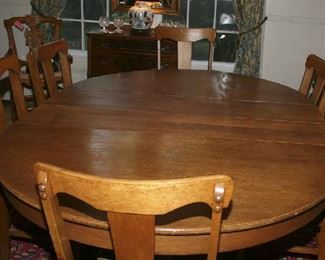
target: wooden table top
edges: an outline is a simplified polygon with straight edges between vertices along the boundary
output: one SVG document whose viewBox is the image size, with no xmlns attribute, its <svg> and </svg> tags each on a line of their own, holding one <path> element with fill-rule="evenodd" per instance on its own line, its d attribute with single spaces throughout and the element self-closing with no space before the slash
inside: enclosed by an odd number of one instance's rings
<svg viewBox="0 0 325 260">
<path fill-rule="evenodd" d="M 231 206 L 224 216 L 222 227 L 221 251 L 230 249 L 226 244 L 227 234 L 256 230 L 291 220 L 318 207 L 318 212 L 325 208 L 325 122 L 318 110 L 303 96 L 293 89 L 268 81 L 212 71 L 162 71 L 150 70 L 102 76 L 76 83 L 71 89 L 66 89 L 13 125 L 0 136 L 0 179 L 8 191 L 30 207 L 39 210 L 40 205 L 35 186 L 36 179 L 31 167 L 38 161 L 54 164 L 61 167 L 94 175 L 130 179 L 158 179 L 179 178 L 199 175 L 224 174 L 231 176 L 234 181 L 234 194 Z M 189 214 L 185 220 L 178 218 L 173 221 L 158 220 L 158 232 L 185 234 L 207 232 L 206 217 L 192 217 L 193 209 L 184 214 Z M 270 237 L 274 238 L 290 232 L 294 228 Z M 100 215 L 93 216 L 96 221 L 102 219 Z M 295 228 L 305 223 L 299 220 Z"/>
</svg>

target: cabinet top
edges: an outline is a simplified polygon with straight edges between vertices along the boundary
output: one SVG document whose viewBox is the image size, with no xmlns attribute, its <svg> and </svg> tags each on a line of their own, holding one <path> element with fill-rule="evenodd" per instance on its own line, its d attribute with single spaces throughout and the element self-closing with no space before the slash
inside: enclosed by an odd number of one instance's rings
<svg viewBox="0 0 325 260">
<path fill-rule="evenodd" d="M 87 36 L 90 37 L 104 37 L 115 38 L 119 38 L 119 39 L 127 37 L 129 40 L 131 36 L 131 38 L 145 40 L 154 40 L 155 38 L 155 34 L 154 29 L 150 29 L 150 31 L 148 32 L 139 32 L 131 29 L 129 25 L 126 25 L 122 27 L 123 32 L 121 33 L 107 33 L 103 32 L 99 29 L 94 30 L 87 32 Z M 108 31 L 114 31 L 115 27 L 111 24 L 108 28 Z"/>
</svg>

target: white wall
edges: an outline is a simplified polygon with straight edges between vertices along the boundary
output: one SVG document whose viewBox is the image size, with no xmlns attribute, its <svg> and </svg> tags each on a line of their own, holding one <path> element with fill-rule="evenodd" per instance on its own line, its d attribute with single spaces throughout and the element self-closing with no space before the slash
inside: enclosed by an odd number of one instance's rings
<svg viewBox="0 0 325 260">
<path fill-rule="evenodd" d="M 0 37 L 1 41 L 0 48 L 0 57 L 1 57 L 5 54 L 8 49 L 8 40 L 6 32 L 4 28 L 3 21 L 5 19 L 7 19 L 14 16 L 19 16 L 27 14 L 30 14 L 31 10 L 30 3 L 30 1 L 24 0 L 0 0 Z M 23 50 L 27 47 L 25 47 L 25 43 L 24 36 L 20 33 L 16 33 L 15 36 L 17 36 L 19 40 L 17 44 L 17 49 Z M 23 53 L 23 51 L 20 52 Z"/>
<path fill-rule="evenodd" d="M 266 14 L 269 18 L 266 23 L 265 28 L 261 76 L 263 78 L 278 82 L 289 86 L 293 88 L 298 89 L 303 74 L 305 61 L 308 54 L 313 53 L 325 59 L 325 0 L 266 0 Z"/>
</svg>

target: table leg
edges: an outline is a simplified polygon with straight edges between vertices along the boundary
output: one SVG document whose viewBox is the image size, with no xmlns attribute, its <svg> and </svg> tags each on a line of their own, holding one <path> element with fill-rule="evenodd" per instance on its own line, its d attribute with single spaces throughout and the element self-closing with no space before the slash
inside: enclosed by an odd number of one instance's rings
<svg viewBox="0 0 325 260">
<path fill-rule="evenodd" d="M 8 210 L 4 196 L 0 186 L 0 259 L 9 259 L 9 251 L 10 247 L 9 242 L 10 244 L 9 233 L 9 221 Z"/>
</svg>

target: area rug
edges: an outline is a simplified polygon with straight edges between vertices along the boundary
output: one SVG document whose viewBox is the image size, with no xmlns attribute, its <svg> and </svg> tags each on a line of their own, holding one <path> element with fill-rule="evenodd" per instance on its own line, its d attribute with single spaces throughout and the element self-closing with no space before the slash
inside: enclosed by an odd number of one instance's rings
<svg viewBox="0 0 325 260">
<path fill-rule="evenodd" d="M 51 254 L 41 247 L 35 244 L 29 242 L 16 240 L 11 240 L 10 260 L 47 260 L 51 259 L 50 255 Z"/>
</svg>

